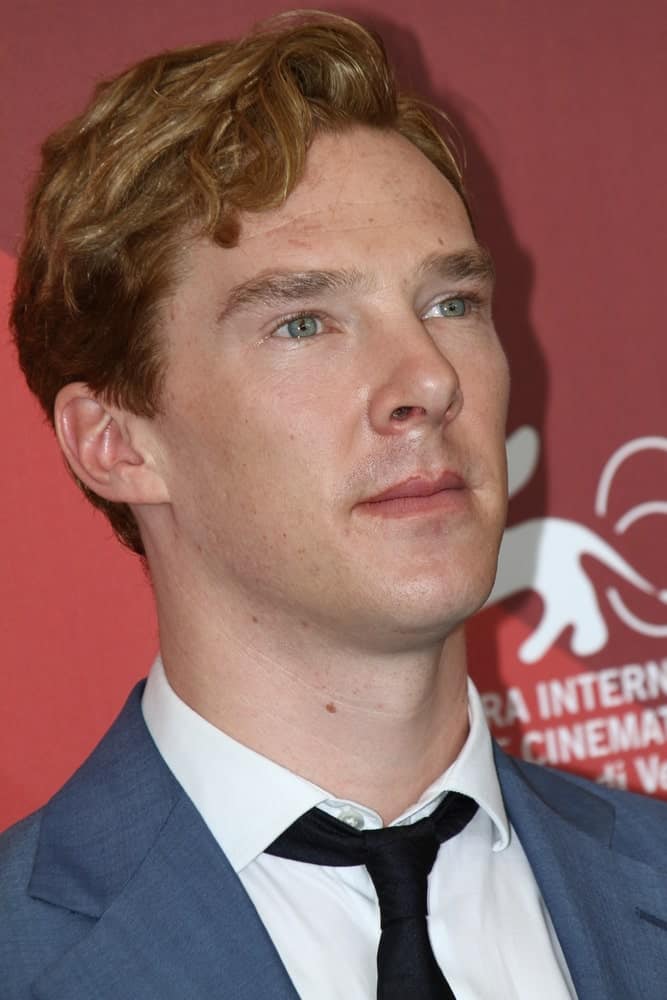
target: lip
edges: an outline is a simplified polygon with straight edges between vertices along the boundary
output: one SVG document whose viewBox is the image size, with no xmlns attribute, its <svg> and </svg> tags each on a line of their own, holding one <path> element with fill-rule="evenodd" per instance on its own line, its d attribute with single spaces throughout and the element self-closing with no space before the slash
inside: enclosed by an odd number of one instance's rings
<svg viewBox="0 0 667 1000">
<path fill-rule="evenodd" d="M 419 475 L 412 476 L 363 501 L 364 504 L 380 504 L 384 502 L 406 498 L 428 498 L 446 491 L 456 491 L 465 489 L 465 482 L 459 474 L 450 470 L 446 470 L 434 479 Z"/>
<path fill-rule="evenodd" d="M 465 497 L 466 483 L 457 472 L 447 470 L 434 479 L 420 475 L 412 476 L 361 502 L 359 508 L 369 514 L 375 514 L 384 517 L 405 517 L 417 514 L 451 511 L 460 506 Z"/>
</svg>

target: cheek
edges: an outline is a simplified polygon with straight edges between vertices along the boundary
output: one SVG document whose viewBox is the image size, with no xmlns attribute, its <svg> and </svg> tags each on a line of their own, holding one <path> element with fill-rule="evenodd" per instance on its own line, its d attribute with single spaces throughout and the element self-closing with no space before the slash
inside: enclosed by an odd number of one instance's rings
<svg viewBox="0 0 667 1000">
<path fill-rule="evenodd" d="M 497 364 L 498 373 L 497 375 L 499 390 L 499 394 L 501 405 L 501 410 L 504 420 L 507 415 L 510 391 L 510 376 L 509 363 L 506 354 L 498 341 Z"/>
<path fill-rule="evenodd" d="M 504 445 L 509 404 L 509 395 L 510 387 L 509 370 L 504 353 L 498 364 L 488 403 L 490 412 L 490 417 L 493 421 L 498 434 Z"/>
<path fill-rule="evenodd" d="M 489 350 L 481 354 L 477 352 L 462 360 L 459 372 L 464 401 L 464 408 L 467 407 L 471 419 L 488 433 L 493 431 L 494 439 L 499 436 L 504 437 L 509 398 L 509 372 L 506 358 L 498 343 L 489 346 Z"/>
</svg>

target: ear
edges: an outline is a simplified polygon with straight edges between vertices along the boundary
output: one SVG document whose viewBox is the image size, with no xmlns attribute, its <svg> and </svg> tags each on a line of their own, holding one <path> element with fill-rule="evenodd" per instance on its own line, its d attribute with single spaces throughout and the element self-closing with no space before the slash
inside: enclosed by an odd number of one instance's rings
<svg viewBox="0 0 667 1000">
<path fill-rule="evenodd" d="M 168 490 L 155 461 L 155 451 L 146 419 L 109 405 L 100 400 L 85 383 L 70 383 L 61 389 L 56 399 L 54 410 L 55 429 L 62 450 L 73 472 L 92 491 L 107 500 L 132 504 L 153 504 L 169 502 Z"/>
</svg>

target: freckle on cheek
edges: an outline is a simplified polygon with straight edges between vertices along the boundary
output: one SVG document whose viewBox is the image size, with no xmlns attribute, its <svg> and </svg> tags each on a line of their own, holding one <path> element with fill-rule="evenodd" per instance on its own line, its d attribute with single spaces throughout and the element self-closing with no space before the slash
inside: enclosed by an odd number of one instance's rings
<svg viewBox="0 0 667 1000">
<path fill-rule="evenodd" d="M 326 704 L 325 708 L 328 713 L 332 714 L 336 713 L 337 710 L 335 704 L 332 702 Z"/>
</svg>

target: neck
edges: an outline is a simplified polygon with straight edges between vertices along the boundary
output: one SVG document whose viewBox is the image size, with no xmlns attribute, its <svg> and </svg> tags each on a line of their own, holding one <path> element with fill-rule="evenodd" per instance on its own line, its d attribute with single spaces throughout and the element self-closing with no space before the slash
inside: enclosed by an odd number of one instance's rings
<svg viewBox="0 0 667 1000">
<path fill-rule="evenodd" d="M 468 732 L 465 644 L 461 626 L 443 639 L 396 651 L 344 648 L 311 628 L 261 620 L 241 626 L 228 601 L 217 609 L 211 600 L 191 599 L 181 590 L 176 601 L 156 586 L 162 655 L 168 680 L 177 694 L 207 721 L 242 743 L 327 790 L 333 797 L 355 801 L 375 810 L 387 824 L 410 806 L 458 755 Z"/>
</svg>

